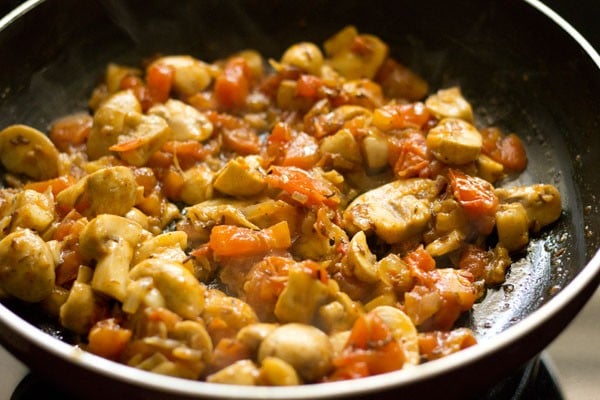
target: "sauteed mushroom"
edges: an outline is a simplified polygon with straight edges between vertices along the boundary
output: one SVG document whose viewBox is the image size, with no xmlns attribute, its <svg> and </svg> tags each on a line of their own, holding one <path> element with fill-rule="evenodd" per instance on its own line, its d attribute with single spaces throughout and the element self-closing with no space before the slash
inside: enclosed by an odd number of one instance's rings
<svg viewBox="0 0 600 400">
<path fill-rule="evenodd" d="M 18 174 L 24 174 L 31 178 L 39 180 L 43 180 L 56 177 L 59 169 L 58 160 L 59 155 L 58 151 L 54 145 L 45 134 L 31 127 L 23 125 L 13 125 L 3 129 L 0 133 L 0 160 L 5 168 L 9 171 Z"/>
<path fill-rule="evenodd" d="M 55 264 L 54 257 L 48 245 L 35 233 L 27 228 L 13 232 L 0 241 L 0 288 L 8 294 L 28 302 L 38 302 L 49 296 L 54 286 L 55 276 L 54 268 Z"/>
<path fill-rule="evenodd" d="M 112 360 L 155 373 L 214 383 L 281 386 L 319 383 L 393 372 L 455 352 L 476 343 L 474 331 L 456 325 L 488 289 L 504 282 L 510 265 L 541 229 L 559 219 L 562 209 L 559 189 L 547 184 L 499 188 L 493 186 L 514 179 L 528 165 L 524 145 L 516 135 L 483 125 L 458 87 L 445 88 L 427 97 L 428 83 L 394 59 L 386 43 L 349 25 L 320 46 L 313 42 L 292 43 L 278 60 L 266 62 L 255 50 L 240 51 L 211 62 L 180 54 L 151 58 L 140 68 L 111 64 L 92 95 L 89 114 L 55 123 L 49 141 L 41 132 L 16 124 L 0 132 L 0 160 L 8 172 L 0 196 L 0 294 L 39 304 L 79 338 L 80 348 Z M 34 155 L 42 160 L 41 170 L 20 166 Z"/>
</svg>

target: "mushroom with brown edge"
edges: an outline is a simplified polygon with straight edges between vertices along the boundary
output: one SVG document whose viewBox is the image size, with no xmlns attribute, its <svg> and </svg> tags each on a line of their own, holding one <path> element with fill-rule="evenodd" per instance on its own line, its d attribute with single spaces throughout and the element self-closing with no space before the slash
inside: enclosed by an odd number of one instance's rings
<svg viewBox="0 0 600 400">
<path fill-rule="evenodd" d="M 17 174 L 23 174 L 33 179 L 40 180 L 45 180 L 58 176 L 59 164 L 59 153 L 55 146 L 45 134 L 31 127 L 24 125 L 11 125 L 0 132 L 0 160 L 2 164 L 9 172 Z"/>
<path fill-rule="evenodd" d="M 124 215 L 131 210 L 137 200 L 137 184 L 133 173 L 130 168 L 123 166 L 117 166 L 115 167 L 103 168 L 88 175 L 81 179 L 74 185 L 69 187 L 58 194 L 56 198 L 56 202 L 59 207 L 68 208 L 77 208 L 85 217 L 93 217 L 97 215 L 104 214 Z"/>
<path fill-rule="evenodd" d="M 93 289 L 116 299 L 122 302 L 125 298 L 129 281 L 130 264 L 134 254 L 134 249 L 143 237 L 143 230 L 139 224 L 123 217 L 107 214 L 102 214 L 91 220 L 82 230 L 79 241 L 81 252 L 85 260 L 95 260 L 96 264 L 91 284 Z"/>
</svg>

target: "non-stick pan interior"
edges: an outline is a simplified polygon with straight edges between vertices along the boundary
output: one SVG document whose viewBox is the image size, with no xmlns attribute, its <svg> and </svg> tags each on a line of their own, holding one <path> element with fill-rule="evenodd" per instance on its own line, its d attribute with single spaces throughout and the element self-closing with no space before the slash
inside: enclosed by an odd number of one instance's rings
<svg viewBox="0 0 600 400">
<path fill-rule="evenodd" d="M 600 72 L 589 56 L 563 29 L 526 2 L 514 0 L 475 2 L 469 0 L 445 1 L 387 1 L 381 0 L 332 2 L 308 0 L 302 2 L 253 0 L 226 2 L 216 0 L 200 1 L 103 0 L 83 3 L 76 0 L 46 0 L 0 29 L 0 128 L 15 123 L 25 123 L 43 130 L 58 116 L 86 109 L 88 96 L 108 62 L 137 65 L 143 58 L 158 54 L 190 54 L 209 61 L 246 48 L 253 48 L 275 59 L 291 44 L 304 40 L 319 43 L 346 25 L 353 24 L 361 31 L 376 34 L 389 44 L 393 55 L 426 78 L 433 90 L 458 84 L 474 106 L 479 125 L 496 125 L 524 137 L 530 164 L 522 176 L 505 184 L 544 182 L 556 184 L 563 197 L 563 217 L 553 227 L 539 234 L 511 269 L 507 282 L 499 288 L 489 290 L 486 297 L 462 323 L 473 328 L 484 341 L 527 317 L 567 286 L 589 262 L 598 247 L 600 224 L 597 207 L 600 142 Z"/>
</svg>

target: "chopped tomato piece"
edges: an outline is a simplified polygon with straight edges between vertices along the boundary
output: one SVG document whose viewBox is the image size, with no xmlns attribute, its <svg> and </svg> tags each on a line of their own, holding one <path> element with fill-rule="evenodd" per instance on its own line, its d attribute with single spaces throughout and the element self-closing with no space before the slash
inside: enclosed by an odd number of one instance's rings
<svg viewBox="0 0 600 400">
<path fill-rule="evenodd" d="M 182 173 L 174 168 L 169 168 L 161 175 L 160 179 L 162 183 L 165 196 L 170 199 L 176 201 L 180 199 L 181 192 L 183 188 L 184 180 Z"/>
<path fill-rule="evenodd" d="M 151 107 L 153 103 L 149 92 L 147 87 L 144 82 L 140 77 L 133 75 L 127 75 L 122 78 L 120 85 L 121 89 L 126 90 L 128 89 L 131 90 L 141 104 L 143 110 L 146 111 Z"/>
<path fill-rule="evenodd" d="M 268 228 L 258 230 L 230 225 L 218 225 L 212 228 L 209 240 L 209 245 L 214 255 L 219 256 L 231 257 L 248 256 L 266 253 L 270 250 L 275 249 L 287 249 L 291 244 L 291 238 L 287 222 L 283 221 Z"/>
<path fill-rule="evenodd" d="M 246 99 L 250 90 L 250 70 L 245 60 L 240 57 L 234 57 L 228 61 L 221 75 L 217 77 L 214 90 L 217 101 L 224 109 L 242 108 L 246 103 Z"/>
<path fill-rule="evenodd" d="M 419 352 L 421 356 L 428 361 L 444 357 L 451 354 L 476 344 L 477 341 L 472 331 L 466 328 L 458 328 L 449 332 L 441 331 L 436 331 L 420 333 L 418 337 L 419 341 Z"/>
<path fill-rule="evenodd" d="M 490 234 L 495 224 L 495 214 L 499 206 L 499 202 L 498 198 L 494 192 L 494 187 L 488 182 L 480 178 L 468 175 L 458 170 L 450 169 L 448 175 L 454 196 L 472 221 L 477 230 L 483 234 Z"/>
<path fill-rule="evenodd" d="M 390 146 L 390 163 L 393 167 L 395 175 L 400 178 L 423 177 L 428 177 L 429 168 L 428 167 L 434 158 L 427 147 L 425 137 L 420 131 L 414 130 L 410 130 L 399 136 L 391 136 L 389 140 Z"/>
<path fill-rule="evenodd" d="M 282 123 L 277 123 L 272 130 L 271 134 L 267 140 L 267 153 L 275 165 L 292 166 L 308 169 L 315 165 L 318 160 L 318 143 L 316 139 L 304 132 L 293 131 L 288 124 Z"/>
<path fill-rule="evenodd" d="M 379 374 L 401 369 L 405 361 L 405 355 L 403 349 L 393 336 L 390 329 L 381 318 L 374 313 L 361 315 L 355 322 L 349 338 L 341 354 L 333 360 L 335 370 L 328 380 L 339 380 Z"/>
<path fill-rule="evenodd" d="M 320 90 L 323 85 L 322 79 L 316 76 L 312 75 L 306 75 L 302 74 L 297 82 L 296 90 L 296 94 L 301 97 L 312 99 L 318 98 Z"/>
<path fill-rule="evenodd" d="M 226 148 L 235 152 L 241 155 L 257 154 L 260 149 L 258 135 L 249 127 L 241 127 L 236 129 L 223 129 L 222 132 L 223 142 Z"/>
<path fill-rule="evenodd" d="M 440 309 L 433 318 L 433 326 L 437 329 L 446 330 L 450 330 L 462 312 L 469 310 L 473 305 L 476 299 L 476 292 L 473 283 L 473 277 L 471 273 L 450 268 L 437 269 L 437 279 L 435 283 L 435 290 L 440 294 L 442 301 Z"/>
<path fill-rule="evenodd" d="M 172 164 L 173 159 L 177 159 L 177 163 L 184 171 L 198 162 L 204 160 L 210 151 L 205 148 L 202 143 L 194 140 L 190 140 L 188 141 L 171 141 L 167 142 L 162 146 L 161 151 L 167 153 L 172 154 L 169 165 Z"/>
<path fill-rule="evenodd" d="M 245 294 L 245 300 L 252 308 L 261 321 L 276 321 L 274 310 L 279 297 L 287 285 L 289 273 L 290 269 L 294 267 L 295 261 L 290 258 L 278 256 L 268 256 L 251 266 L 243 281 L 240 285 Z M 240 275 L 238 266 L 235 267 L 236 276 Z"/>
<path fill-rule="evenodd" d="M 313 176 L 308 172 L 299 168 L 295 167 L 272 166 L 266 178 L 268 184 L 273 187 L 281 189 L 291 196 L 292 199 L 306 206 L 323 205 L 334 207 L 338 205 L 340 201 L 339 195 L 334 186 L 323 178 Z"/>
<path fill-rule="evenodd" d="M 386 96 L 390 98 L 403 98 L 413 102 L 421 99 L 427 95 L 429 88 L 427 82 L 410 69 L 391 58 L 387 58 L 377 73 L 375 80 L 380 83 Z"/>
<path fill-rule="evenodd" d="M 64 175 L 59 177 L 48 180 L 37 182 L 30 182 L 25 185 L 24 189 L 34 190 L 38 192 L 43 193 L 50 189 L 53 195 L 55 196 L 63 190 L 73 185 L 77 181 L 74 177 L 70 175 Z"/>
<path fill-rule="evenodd" d="M 109 147 L 108 150 L 118 152 L 125 152 L 137 149 L 142 146 L 145 142 L 143 138 L 134 138 L 132 139 L 120 142 Z"/>
<path fill-rule="evenodd" d="M 93 117 L 87 114 L 77 114 L 65 117 L 58 120 L 53 123 L 49 134 L 50 139 L 54 143 L 58 150 L 65 152 L 69 152 L 71 148 L 82 145 L 86 142 L 93 124 Z"/>
<path fill-rule="evenodd" d="M 146 83 L 148 91 L 148 94 L 153 104 L 156 103 L 163 103 L 168 100 L 172 87 L 174 72 L 172 68 L 166 65 L 162 65 L 158 63 L 152 63 L 147 71 L 146 78 Z"/>
<path fill-rule="evenodd" d="M 113 360 L 117 360 L 124 351 L 128 343 L 132 336 L 132 332 L 131 330 L 120 327 L 114 318 L 98 321 L 90 331 L 88 337 L 89 342 L 87 350 L 97 355 Z"/>
<path fill-rule="evenodd" d="M 518 136 L 514 134 L 505 135 L 497 128 L 493 128 L 482 129 L 481 132 L 483 140 L 483 145 L 482 149 L 483 153 L 489 156 L 496 161 L 502 164 L 508 172 L 521 172 L 527 167 L 527 157 L 525 148 L 522 142 Z"/>
<path fill-rule="evenodd" d="M 79 242 L 79 236 L 81 232 L 87 224 L 87 220 L 83 218 L 77 211 L 73 210 L 66 215 L 56 228 L 51 239 L 62 242 L 60 257 L 61 262 L 56 266 L 56 284 L 61 286 L 73 281 L 76 279 L 80 265 L 84 263 L 83 257 L 80 251 Z"/>
</svg>

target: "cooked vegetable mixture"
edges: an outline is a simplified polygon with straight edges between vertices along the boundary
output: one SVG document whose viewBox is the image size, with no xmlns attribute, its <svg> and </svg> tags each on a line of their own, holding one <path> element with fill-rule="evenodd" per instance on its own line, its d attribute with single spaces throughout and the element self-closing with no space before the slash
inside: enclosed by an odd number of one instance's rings
<svg viewBox="0 0 600 400">
<path fill-rule="evenodd" d="M 81 338 L 81 347 L 100 356 L 141 369 L 194 380 L 245 385 L 293 385 L 358 378 L 398 370 L 443 357 L 476 343 L 474 333 L 455 323 L 492 286 L 503 283 L 512 255 L 525 249 L 530 237 L 561 216 L 560 194 L 552 184 L 496 188 L 494 184 L 527 168 L 526 148 L 515 134 L 476 125 L 471 106 L 456 86 L 430 93 L 427 82 L 390 56 L 387 44 L 349 25 L 319 46 L 308 42 L 294 44 L 276 61 L 249 49 L 211 63 L 186 55 L 159 56 L 146 61 L 141 68 L 110 64 L 104 78 L 91 95 L 89 113 L 71 115 L 55 121 L 47 134 L 25 125 L 11 125 L 0 132 L 0 160 L 6 172 L 0 195 L 0 293 L 36 304 Z"/>
</svg>

